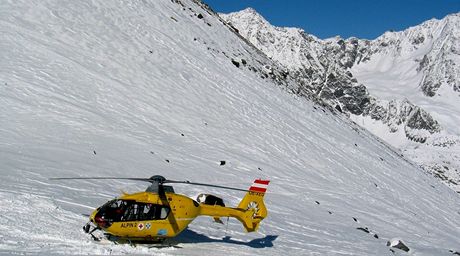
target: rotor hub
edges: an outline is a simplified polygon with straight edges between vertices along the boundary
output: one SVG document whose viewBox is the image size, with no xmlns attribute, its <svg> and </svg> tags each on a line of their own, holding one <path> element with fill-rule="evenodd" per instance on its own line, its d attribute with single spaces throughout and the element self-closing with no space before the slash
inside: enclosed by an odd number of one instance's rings
<svg viewBox="0 0 460 256">
<path fill-rule="evenodd" d="M 166 178 L 160 175 L 156 175 L 152 176 L 148 179 L 152 182 L 155 182 L 159 184 L 163 184 L 166 180 Z"/>
</svg>

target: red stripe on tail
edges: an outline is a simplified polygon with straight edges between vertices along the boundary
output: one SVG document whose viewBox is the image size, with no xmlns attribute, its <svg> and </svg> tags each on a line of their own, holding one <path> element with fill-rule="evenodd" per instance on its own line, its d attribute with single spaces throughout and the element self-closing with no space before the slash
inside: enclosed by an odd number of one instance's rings
<svg viewBox="0 0 460 256">
<path fill-rule="evenodd" d="M 270 181 L 268 180 L 263 180 L 257 179 L 253 182 L 256 183 L 261 184 L 268 185 Z"/>
<path fill-rule="evenodd" d="M 256 192 L 265 193 L 267 189 L 266 188 L 262 188 L 256 187 L 251 186 L 249 190 L 249 191 Z"/>
</svg>

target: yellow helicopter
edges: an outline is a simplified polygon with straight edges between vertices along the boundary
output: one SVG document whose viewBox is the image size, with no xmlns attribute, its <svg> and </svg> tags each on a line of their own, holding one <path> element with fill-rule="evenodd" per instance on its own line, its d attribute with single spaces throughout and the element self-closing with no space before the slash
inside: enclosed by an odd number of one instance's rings
<svg viewBox="0 0 460 256">
<path fill-rule="evenodd" d="M 150 182 L 151 184 L 145 191 L 132 194 L 124 194 L 118 198 L 114 199 L 95 209 L 89 217 L 89 222 L 82 228 L 85 232 L 90 234 L 94 240 L 101 240 L 92 233 L 97 230 L 102 230 L 107 238 L 112 241 L 147 242 L 161 242 L 168 238 L 175 237 L 185 229 L 196 217 L 204 215 L 213 217 L 215 221 L 220 222 L 220 217 L 232 217 L 238 219 L 243 225 L 247 232 L 252 232 L 257 230 L 261 221 L 268 215 L 263 199 L 270 180 L 256 179 L 249 190 L 217 185 L 184 181 L 167 180 L 162 176 L 156 175 L 149 178 L 84 177 L 76 178 L 50 178 L 54 180 L 85 179 L 118 179 Z M 220 188 L 247 192 L 236 208 L 226 207 L 222 199 L 216 196 L 208 194 L 201 194 L 194 200 L 184 195 L 176 194 L 172 186 L 163 184 L 185 184 Z"/>
</svg>

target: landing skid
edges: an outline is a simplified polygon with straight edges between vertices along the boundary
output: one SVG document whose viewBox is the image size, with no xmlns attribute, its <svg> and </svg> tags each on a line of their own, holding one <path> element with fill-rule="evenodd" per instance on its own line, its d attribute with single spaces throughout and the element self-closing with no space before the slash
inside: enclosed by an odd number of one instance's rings
<svg viewBox="0 0 460 256">
<path fill-rule="evenodd" d="M 119 237 L 111 235 L 107 233 L 104 233 L 105 237 L 110 241 L 116 244 L 128 244 L 134 247 L 139 246 L 145 246 L 148 248 L 181 248 L 183 247 L 177 245 L 177 243 L 165 238 L 152 238 L 148 239 L 142 238 L 133 238 Z"/>
<path fill-rule="evenodd" d="M 103 236 L 99 237 L 95 236 L 94 232 L 101 229 L 95 226 L 89 221 L 83 228 L 84 232 L 90 234 L 93 240 L 97 242 L 101 242 L 104 238 L 116 244 L 128 244 L 134 247 L 138 246 L 146 246 L 149 248 L 182 248 L 176 243 L 165 238 L 142 238 L 138 237 L 132 238 L 115 236 L 108 233 L 103 233 Z"/>
<path fill-rule="evenodd" d="M 95 226 L 92 226 L 91 222 L 89 222 L 84 226 L 83 227 L 84 232 L 90 234 L 93 239 L 93 240 L 98 241 L 102 240 L 101 239 L 95 236 L 93 233 L 94 232 L 97 230 L 100 230 L 100 228 Z"/>
</svg>

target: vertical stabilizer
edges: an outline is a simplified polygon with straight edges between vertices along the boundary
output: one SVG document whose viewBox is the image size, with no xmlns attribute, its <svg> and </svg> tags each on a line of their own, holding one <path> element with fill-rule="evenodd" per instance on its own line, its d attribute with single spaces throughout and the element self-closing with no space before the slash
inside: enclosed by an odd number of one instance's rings
<svg viewBox="0 0 460 256">
<path fill-rule="evenodd" d="M 256 179 L 245 196 L 239 204 L 237 208 L 243 210 L 245 212 L 242 222 L 248 232 L 257 231 L 259 224 L 267 215 L 267 210 L 263 200 L 265 194 L 270 181 L 266 180 Z"/>
</svg>

